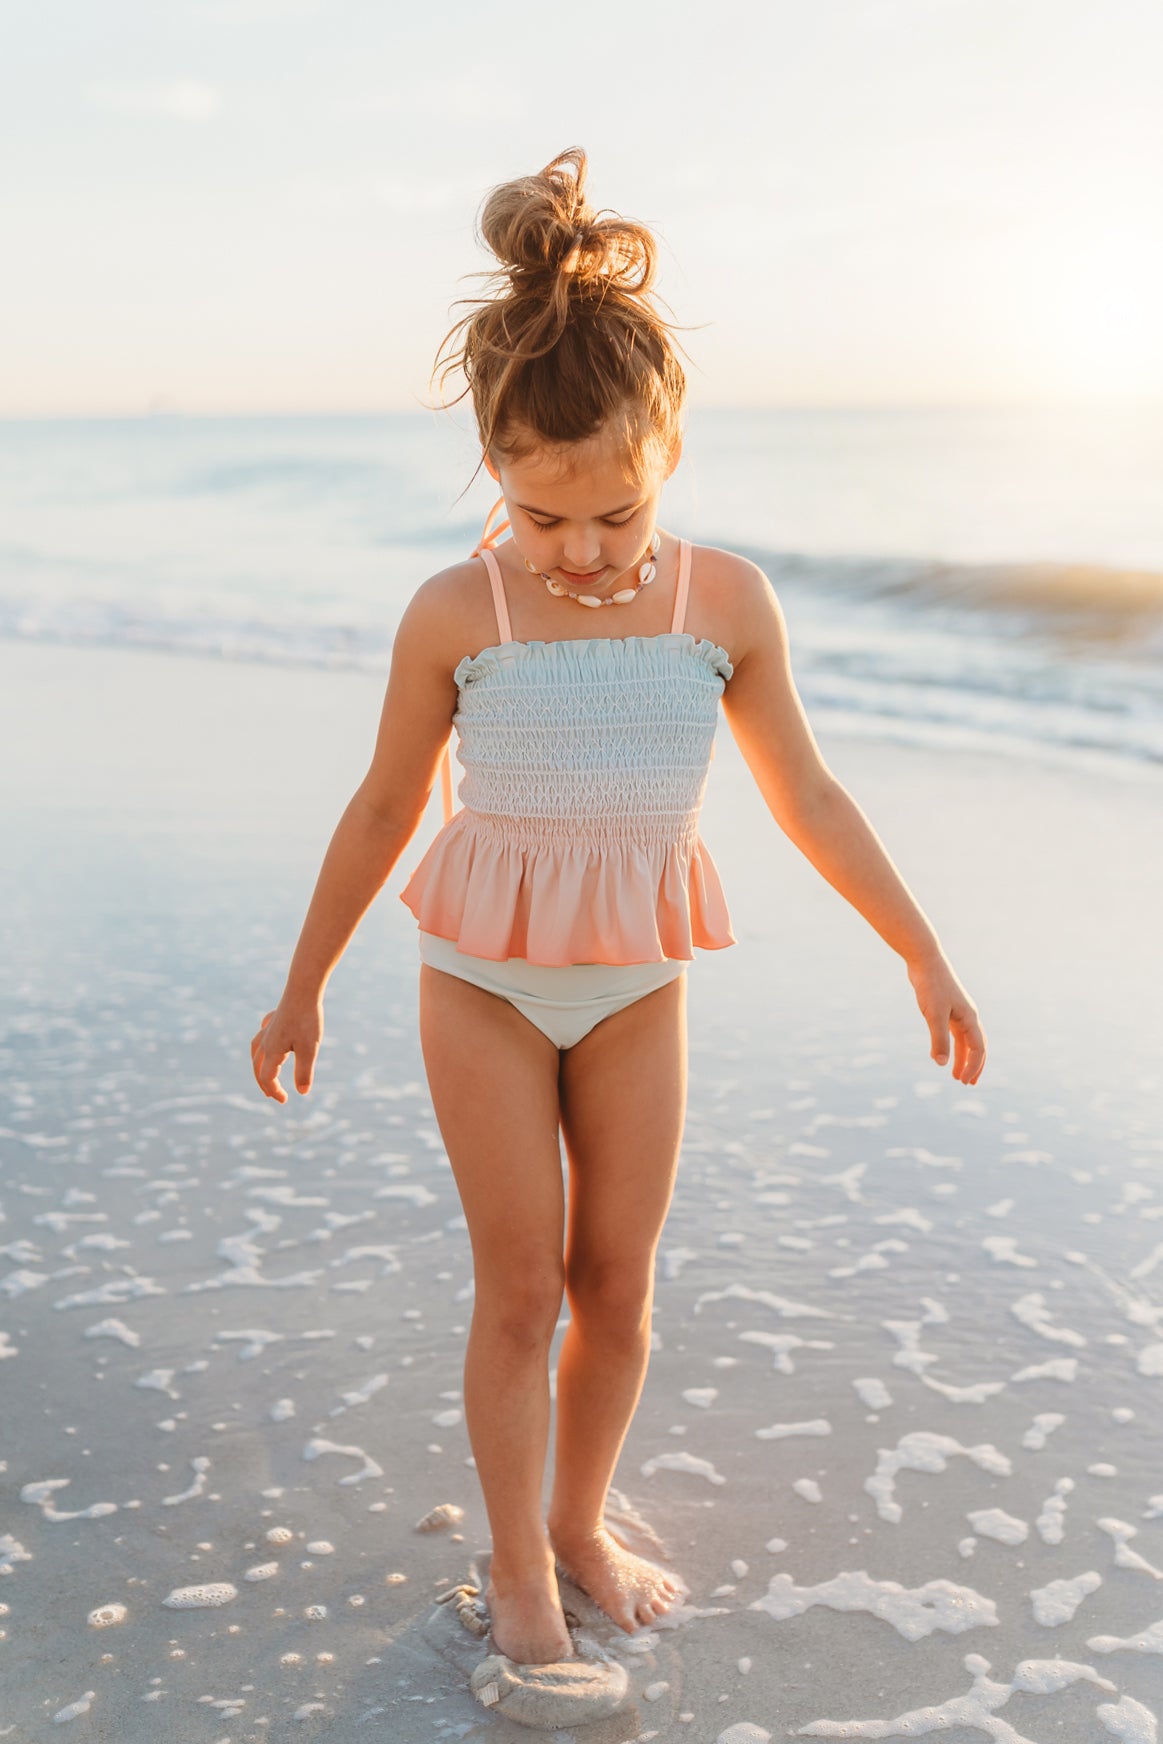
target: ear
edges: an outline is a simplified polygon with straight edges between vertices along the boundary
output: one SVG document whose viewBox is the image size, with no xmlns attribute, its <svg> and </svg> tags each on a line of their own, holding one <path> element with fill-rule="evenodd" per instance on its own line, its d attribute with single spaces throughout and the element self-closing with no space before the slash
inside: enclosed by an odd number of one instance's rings
<svg viewBox="0 0 1163 1744">
<path fill-rule="evenodd" d="M 483 457 L 483 463 L 487 471 L 494 481 L 499 483 L 499 470 L 487 452 Z"/>
<path fill-rule="evenodd" d="M 677 467 L 681 459 L 683 451 L 683 439 L 681 433 L 677 439 L 669 457 L 664 475 L 664 479 L 669 479 Z"/>
</svg>

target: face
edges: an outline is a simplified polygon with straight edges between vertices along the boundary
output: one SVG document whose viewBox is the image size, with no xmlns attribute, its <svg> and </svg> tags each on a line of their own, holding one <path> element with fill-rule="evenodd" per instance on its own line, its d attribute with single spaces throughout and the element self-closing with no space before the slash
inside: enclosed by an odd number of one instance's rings
<svg viewBox="0 0 1163 1744">
<path fill-rule="evenodd" d="M 628 477 L 619 445 L 600 436 L 576 445 L 564 463 L 561 454 L 536 451 L 525 459 L 495 463 L 486 457 L 486 468 L 502 487 L 516 551 L 540 572 L 574 589 L 585 587 L 606 592 L 646 554 L 654 529 L 662 487 L 679 460 L 677 449 L 667 465 L 636 479 Z"/>
</svg>

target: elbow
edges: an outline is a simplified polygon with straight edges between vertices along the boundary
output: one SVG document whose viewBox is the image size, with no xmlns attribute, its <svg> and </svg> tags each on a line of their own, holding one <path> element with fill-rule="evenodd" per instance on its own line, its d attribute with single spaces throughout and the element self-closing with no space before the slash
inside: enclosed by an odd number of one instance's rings
<svg viewBox="0 0 1163 1744">
<path fill-rule="evenodd" d="M 799 847 L 812 840 L 821 828 L 838 800 L 848 797 L 845 788 L 830 772 L 825 771 L 787 799 L 775 816 L 785 834 Z"/>
<path fill-rule="evenodd" d="M 394 844 L 397 853 L 405 847 L 415 833 L 426 810 L 429 794 L 407 795 L 400 793 L 374 794 L 364 785 L 359 788 L 353 796 L 349 809 L 358 816 L 364 828 L 389 844 Z"/>
</svg>

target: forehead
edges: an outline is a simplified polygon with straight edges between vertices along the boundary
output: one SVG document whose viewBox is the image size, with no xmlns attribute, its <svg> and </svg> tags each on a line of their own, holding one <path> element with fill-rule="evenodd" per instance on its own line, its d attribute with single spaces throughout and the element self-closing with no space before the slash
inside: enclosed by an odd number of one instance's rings
<svg viewBox="0 0 1163 1744">
<path fill-rule="evenodd" d="M 523 457 L 498 461 L 506 495 L 523 505 L 566 517 L 605 513 L 636 501 L 653 486 L 653 475 L 635 467 L 623 445 L 610 437 L 598 436 L 585 441 L 551 448 L 538 448 Z"/>
</svg>

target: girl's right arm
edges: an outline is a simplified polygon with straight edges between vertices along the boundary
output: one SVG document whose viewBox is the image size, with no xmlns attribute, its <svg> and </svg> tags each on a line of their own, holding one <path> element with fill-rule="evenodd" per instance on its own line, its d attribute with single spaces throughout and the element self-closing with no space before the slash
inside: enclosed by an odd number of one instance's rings
<svg viewBox="0 0 1163 1744">
<path fill-rule="evenodd" d="M 430 795 L 457 701 L 449 649 L 450 617 L 446 574 L 425 583 L 410 602 L 397 631 L 376 745 L 368 773 L 345 809 L 326 853 L 277 1008 L 267 1013 L 250 1045 L 254 1074 L 263 1094 L 283 1104 L 288 1098 L 277 1076 L 289 1054 L 295 1057 L 294 1085 L 301 1095 L 309 1091 L 323 1028 L 323 995 L 326 984 L 358 926 L 418 826 Z"/>
</svg>

